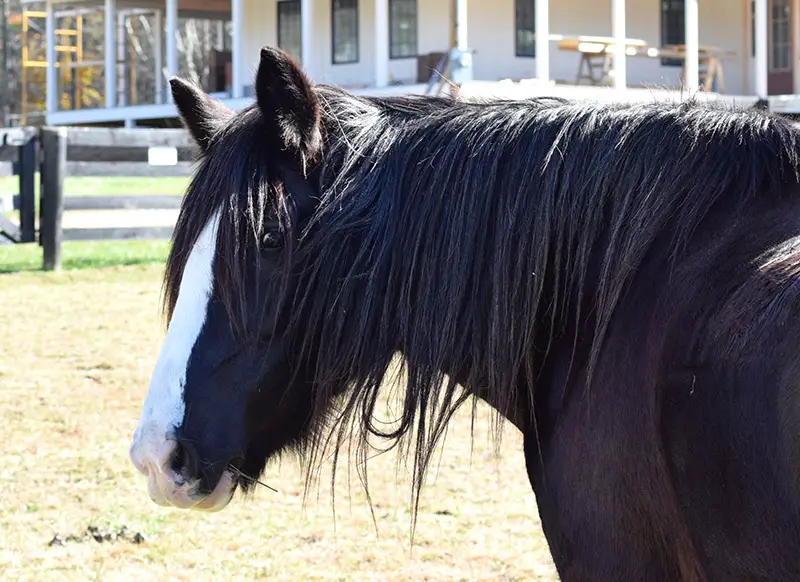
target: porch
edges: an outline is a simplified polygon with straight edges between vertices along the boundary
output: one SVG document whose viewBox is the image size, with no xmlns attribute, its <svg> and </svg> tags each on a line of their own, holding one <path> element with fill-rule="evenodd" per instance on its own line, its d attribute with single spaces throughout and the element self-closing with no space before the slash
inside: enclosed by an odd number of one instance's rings
<svg viewBox="0 0 800 582">
<path fill-rule="evenodd" d="M 729 0 L 712 0 L 700 8 L 697 0 L 610 0 L 611 11 L 595 2 L 590 8 L 573 0 L 558 3 L 547 0 L 334 0 L 327 2 L 303 0 L 112 0 L 75 2 L 48 0 L 46 6 L 46 118 L 48 124 L 132 124 L 177 116 L 168 96 L 166 80 L 173 75 L 192 76 L 210 92 L 235 109 L 251 102 L 252 76 L 260 45 L 278 45 L 294 55 L 314 81 L 334 83 L 364 95 L 425 93 L 426 86 L 420 63 L 424 55 L 440 55 L 454 48 L 473 57 L 461 80 L 463 95 L 494 94 L 509 95 L 562 94 L 575 98 L 628 100 L 663 96 L 670 99 L 699 92 L 703 97 L 749 104 L 774 92 L 776 72 L 784 71 L 782 94 L 800 93 L 800 76 L 795 71 L 796 39 L 800 38 L 800 0 L 739 0 L 732 11 Z M 93 64 L 103 70 L 103 100 L 92 107 L 63 107 L 58 44 L 59 19 L 66 9 L 96 9 L 104 16 L 103 59 Z M 188 17 L 205 18 L 215 40 L 202 46 L 203 74 L 179 55 L 179 21 Z M 144 22 L 155 32 L 146 65 L 129 46 L 133 20 Z M 133 71 L 150 70 L 153 88 L 138 92 Z M 727 12 L 729 21 L 720 21 L 710 10 Z M 570 34 L 585 27 L 590 34 Z M 784 97 L 783 106 L 794 101 Z"/>
</svg>

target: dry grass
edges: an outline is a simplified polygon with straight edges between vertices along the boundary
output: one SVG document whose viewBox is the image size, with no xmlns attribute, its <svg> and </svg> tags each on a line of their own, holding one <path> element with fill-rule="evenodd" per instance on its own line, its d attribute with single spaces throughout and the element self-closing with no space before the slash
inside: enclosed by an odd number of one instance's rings
<svg viewBox="0 0 800 582">
<path fill-rule="evenodd" d="M 157 310 L 161 268 L 158 264 L 56 273 L 22 273 L 0 276 L 4 328 L 0 340 L 0 405 L 4 414 L 0 429 L 2 501 L 0 505 L 0 580 L 223 580 L 244 579 L 303 580 L 556 580 L 525 472 L 519 435 L 511 428 L 506 431 L 501 460 L 494 459 L 484 408 L 471 455 L 467 411 L 457 418 L 448 436 L 440 462 L 423 494 L 415 543 L 409 544 L 408 475 L 396 475 L 394 454 L 374 459 L 370 474 L 378 530 L 373 527 L 367 503 L 354 476 L 350 488 L 343 473 L 338 480 L 335 523 L 326 478 L 304 508 L 302 504 L 302 473 L 292 458 L 269 467 L 264 481 L 280 489 L 278 495 L 261 488 L 250 501 L 238 498 L 221 514 L 198 514 L 158 508 L 148 498 L 144 481 L 128 463 L 127 449 L 163 332 Z M 130 538 L 100 542 L 82 536 L 90 525 L 116 532 L 123 526 L 144 536 L 140 544 Z M 64 544 L 48 545 L 58 535 Z"/>
</svg>

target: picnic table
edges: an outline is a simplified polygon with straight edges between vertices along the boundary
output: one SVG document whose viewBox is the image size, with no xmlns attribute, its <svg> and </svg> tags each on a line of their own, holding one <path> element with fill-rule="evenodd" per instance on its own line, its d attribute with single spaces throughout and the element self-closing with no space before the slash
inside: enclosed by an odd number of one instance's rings
<svg viewBox="0 0 800 582">
<path fill-rule="evenodd" d="M 580 56 L 576 78 L 576 84 L 606 85 L 611 83 L 613 75 L 613 54 L 616 41 L 613 37 L 595 36 L 575 36 L 551 35 L 551 39 L 557 42 L 560 50 L 578 52 Z M 699 45 L 700 82 L 702 90 L 724 92 L 724 74 L 722 62 L 725 58 L 735 56 L 734 52 L 724 50 L 718 47 L 707 45 Z M 631 57 L 656 58 L 682 61 L 681 80 L 685 83 L 686 65 L 686 46 L 682 44 L 673 44 L 656 47 L 649 46 L 643 39 L 625 38 L 626 56 Z"/>
<path fill-rule="evenodd" d="M 712 91 L 716 85 L 717 92 L 724 93 L 724 73 L 722 65 L 722 60 L 735 56 L 736 52 L 724 50 L 715 46 L 699 45 L 699 60 L 701 83 L 701 88 L 705 91 Z M 681 78 L 685 83 L 686 65 L 686 47 L 682 44 L 676 45 L 666 45 L 656 50 L 658 58 L 681 60 L 683 62 L 681 74 Z"/>
<path fill-rule="evenodd" d="M 584 80 L 593 85 L 609 84 L 611 80 L 613 67 L 613 55 L 616 39 L 612 37 L 594 36 L 580 36 L 568 37 L 560 35 L 553 35 L 558 42 L 558 46 L 560 50 L 579 52 L 580 57 L 576 79 L 576 84 L 580 85 Z M 629 39 L 625 38 L 626 54 L 632 56 L 637 51 L 647 46 L 646 41 L 639 39 Z"/>
</svg>

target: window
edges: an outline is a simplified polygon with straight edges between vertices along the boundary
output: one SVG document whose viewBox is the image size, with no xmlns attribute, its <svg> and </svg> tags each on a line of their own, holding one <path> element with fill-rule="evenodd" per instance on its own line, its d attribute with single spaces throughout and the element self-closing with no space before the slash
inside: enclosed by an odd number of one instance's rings
<svg viewBox="0 0 800 582">
<path fill-rule="evenodd" d="M 301 4 L 300 0 L 279 0 L 277 3 L 277 42 L 279 47 L 286 52 L 299 61 L 302 61 L 302 57 Z"/>
<path fill-rule="evenodd" d="M 417 0 L 389 0 L 389 55 L 391 59 L 411 58 L 417 56 Z"/>
<path fill-rule="evenodd" d="M 332 64 L 341 64 L 356 63 L 359 59 L 358 30 L 358 0 L 332 0 Z"/>
<path fill-rule="evenodd" d="M 769 65 L 770 71 L 789 71 L 793 68 L 791 64 L 792 52 L 791 25 L 790 14 L 790 0 L 773 0 L 771 3 L 771 22 L 769 54 Z"/>
<path fill-rule="evenodd" d="M 661 45 L 680 44 L 685 44 L 685 4 L 684 0 L 659 0 L 661 3 Z M 683 66 L 683 62 L 679 59 L 662 59 L 661 64 L 665 66 Z"/>
<path fill-rule="evenodd" d="M 517 57 L 535 57 L 535 0 L 515 0 L 515 49 Z"/>
</svg>

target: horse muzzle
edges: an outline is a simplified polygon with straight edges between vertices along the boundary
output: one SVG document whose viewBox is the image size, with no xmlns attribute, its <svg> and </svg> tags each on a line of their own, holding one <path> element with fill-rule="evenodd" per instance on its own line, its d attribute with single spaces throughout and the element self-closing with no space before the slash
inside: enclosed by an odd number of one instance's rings
<svg viewBox="0 0 800 582">
<path fill-rule="evenodd" d="M 230 503 L 236 488 L 236 481 L 232 472 L 226 469 L 214 478 L 214 484 L 209 488 L 208 479 L 196 475 L 197 468 L 200 464 L 193 456 L 193 451 L 181 445 L 173 434 L 166 434 L 161 438 L 155 438 L 155 431 L 136 429 L 129 453 L 130 459 L 137 470 L 147 478 L 148 492 L 152 501 L 161 506 L 214 512 L 222 510 Z"/>
</svg>

